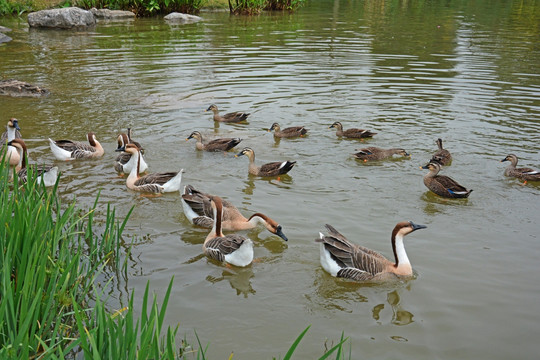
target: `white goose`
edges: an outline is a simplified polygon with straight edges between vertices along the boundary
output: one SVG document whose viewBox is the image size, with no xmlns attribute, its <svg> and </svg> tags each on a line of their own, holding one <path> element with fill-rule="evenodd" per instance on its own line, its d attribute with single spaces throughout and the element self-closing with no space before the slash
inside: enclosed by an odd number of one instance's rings
<svg viewBox="0 0 540 360">
<path fill-rule="evenodd" d="M 217 196 L 211 197 L 211 204 L 214 214 L 214 223 L 211 231 L 206 238 L 203 245 L 203 250 L 206 256 L 215 260 L 228 263 L 240 267 L 244 267 L 250 264 L 253 260 L 254 253 L 252 241 L 248 238 L 235 234 L 224 235 L 221 228 L 223 212 L 222 200 Z"/>
<path fill-rule="evenodd" d="M 122 173 L 128 174 L 131 172 L 132 168 L 136 166 L 137 162 L 137 158 L 128 153 L 125 152 L 125 146 L 128 144 L 134 144 L 138 147 L 141 154 L 140 161 L 140 166 L 139 170 L 142 173 L 148 169 L 148 166 L 144 159 L 141 146 L 137 142 L 133 142 L 129 136 L 130 130 L 128 127 L 128 134 L 123 133 L 118 135 L 117 140 L 118 148 L 114 151 L 121 151 L 122 153 L 115 158 L 115 163 L 114 168 L 117 172 Z"/>
<path fill-rule="evenodd" d="M 46 187 L 55 185 L 58 177 L 58 167 L 54 166 L 36 165 L 28 165 L 30 167 L 37 178 L 37 183 L 41 184 L 42 181 Z M 23 183 L 27 182 L 27 177 L 28 173 L 27 164 L 28 161 L 27 148 L 23 140 L 21 139 L 15 139 L 8 143 L 8 144 L 16 149 L 20 154 L 20 161 L 16 169 L 18 177 L 20 182 Z"/>
<path fill-rule="evenodd" d="M 141 157 L 139 149 L 135 144 L 127 144 L 124 151 L 130 154 L 137 160 L 136 166 L 133 167 L 126 181 L 126 186 L 130 189 L 136 191 L 150 193 L 162 193 L 178 191 L 180 190 L 181 181 L 183 169 L 178 172 L 153 173 L 143 176 L 139 176 L 140 170 L 140 159 Z"/>
<path fill-rule="evenodd" d="M 58 140 L 56 141 L 49 138 L 50 146 L 54 156 L 59 160 L 63 160 L 67 161 L 77 159 L 84 159 L 100 157 L 104 155 L 104 150 L 93 132 L 88 132 L 87 137 L 89 144 L 68 140 Z"/>
<path fill-rule="evenodd" d="M 320 243 L 320 261 L 322 266 L 327 272 L 333 276 L 351 279 L 357 281 L 367 281 L 372 282 L 412 277 L 413 273 L 411 265 L 404 247 L 403 240 L 404 236 L 416 230 L 426 228 L 426 225 L 419 225 L 409 221 L 405 221 L 397 224 L 393 230 L 391 239 L 395 262 L 389 260 L 377 252 L 352 243 L 330 225 L 326 225 L 329 235 L 326 236 L 320 232 L 320 238 L 315 240 Z"/>
</svg>

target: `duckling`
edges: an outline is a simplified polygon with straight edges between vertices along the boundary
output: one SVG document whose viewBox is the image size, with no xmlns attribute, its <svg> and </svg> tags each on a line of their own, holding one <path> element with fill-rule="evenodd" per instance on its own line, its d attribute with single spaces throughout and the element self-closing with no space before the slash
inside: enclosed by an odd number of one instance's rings
<svg viewBox="0 0 540 360">
<path fill-rule="evenodd" d="M 219 111 L 217 106 L 215 104 L 211 104 L 205 111 L 212 111 L 213 113 L 213 120 L 219 122 L 238 122 L 245 121 L 251 113 L 239 112 L 234 112 L 228 113 L 222 116 L 219 115 Z"/>
<path fill-rule="evenodd" d="M 395 154 L 398 154 L 406 157 L 410 157 L 410 154 L 403 149 L 399 148 L 384 149 L 377 147 L 366 147 L 368 148 L 359 149 L 357 153 L 352 155 L 357 159 L 363 160 L 364 162 L 376 160 L 382 160 L 391 157 Z"/>
<path fill-rule="evenodd" d="M 241 267 L 245 267 L 251 263 L 254 255 L 253 248 L 253 244 L 251 240 L 242 236 L 235 234 L 224 235 L 222 232 L 222 227 L 223 207 L 221 199 L 217 196 L 210 197 L 210 200 L 214 219 L 213 228 L 206 238 L 203 245 L 203 251 L 205 255 L 212 259 Z"/>
<path fill-rule="evenodd" d="M 246 230 L 254 228 L 260 223 L 269 231 L 287 241 L 287 237 L 283 234 L 281 225 L 269 217 L 261 213 L 255 213 L 249 219 L 245 218 L 233 204 L 226 200 L 222 200 L 223 211 L 222 224 L 222 229 L 232 231 Z M 207 194 L 197 190 L 192 185 L 186 185 L 182 195 L 182 203 L 185 215 L 191 223 L 199 226 L 208 228 L 212 227 L 214 220 L 212 208 L 210 203 L 213 195 Z"/>
<path fill-rule="evenodd" d="M 430 170 L 430 172 L 424 176 L 424 183 L 427 188 L 436 194 L 443 197 L 450 198 L 467 198 L 473 190 L 468 190 L 464 187 L 451 178 L 447 176 L 443 175 L 437 175 L 441 169 L 441 165 L 437 163 L 431 162 L 426 165 L 420 168 Z"/>
<path fill-rule="evenodd" d="M 330 235 L 319 233 L 320 237 L 314 241 L 320 242 L 320 261 L 323 269 L 333 276 L 350 279 L 363 282 L 373 282 L 397 279 L 408 278 L 412 277 L 413 273 L 411 264 L 406 253 L 403 241 L 404 236 L 416 230 L 426 228 L 426 226 L 416 224 L 411 221 L 405 221 L 399 223 L 394 227 L 391 238 L 391 243 L 395 259 L 395 263 L 389 260 L 379 253 L 361 246 L 352 243 L 348 240 L 331 225 L 325 225 Z"/>
<path fill-rule="evenodd" d="M 4 132 L 0 138 L 0 148 L 4 146 L 6 143 L 11 141 L 16 138 L 22 138 L 22 136 L 20 132 L 20 128 L 18 124 L 18 120 L 15 118 L 11 118 L 8 122 L 6 127 L 6 131 Z"/>
<path fill-rule="evenodd" d="M 254 151 L 250 147 L 246 147 L 239 153 L 235 157 L 246 155 L 249 159 L 249 165 L 248 172 L 253 175 L 267 177 L 280 175 L 288 173 L 292 169 L 296 162 L 297 161 L 293 161 L 275 162 L 267 163 L 259 167 L 255 165 L 255 155 Z"/>
<path fill-rule="evenodd" d="M 127 144 L 124 151 L 130 154 L 137 159 L 136 166 L 133 167 L 126 181 L 126 186 L 130 189 L 136 191 L 150 193 L 157 193 L 155 194 L 178 191 L 179 192 L 183 169 L 178 172 L 152 173 L 141 177 L 139 176 L 140 170 L 140 152 L 138 147 L 134 144 Z"/>
<path fill-rule="evenodd" d="M 196 145 L 197 150 L 203 150 L 212 152 L 225 151 L 229 151 L 237 145 L 243 140 L 239 138 L 221 138 L 215 139 L 205 143 L 203 137 L 201 133 L 197 131 L 193 131 L 186 140 L 187 141 L 193 138 L 197 140 Z"/>
<path fill-rule="evenodd" d="M 509 154 L 500 162 L 509 161 L 511 162 L 505 170 L 504 175 L 506 176 L 515 177 L 524 181 L 523 186 L 529 181 L 540 181 L 540 171 L 530 168 L 516 168 L 518 161 L 517 156 L 513 154 Z"/>
<path fill-rule="evenodd" d="M 56 183 L 58 176 L 58 167 L 54 166 L 36 165 L 28 165 L 28 167 L 32 169 L 33 172 L 37 178 L 37 183 L 40 185 L 42 181 L 46 187 L 52 186 Z M 17 138 L 7 143 L 23 155 L 20 156 L 20 161 L 17 167 L 17 175 L 21 183 L 26 183 L 28 170 L 27 165 L 28 161 L 27 148 L 23 140 Z"/>
<path fill-rule="evenodd" d="M 87 137 L 89 144 L 87 144 L 80 142 L 68 140 L 59 140 L 55 141 L 49 138 L 50 146 L 54 156 L 59 160 L 65 160 L 65 161 L 77 159 L 87 159 L 100 157 L 104 155 L 104 150 L 100 143 L 97 140 L 96 135 L 92 132 L 88 132 Z"/>
<path fill-rule="evenodd" d="M 308 129 L 307 129 L 303 126 L 299 126 L 289 127 L 281 130 L 280 125 L 277 123 L 273 123 L 271 127 L 267 131 L 270 132 L 274 129 L 274 136 L 277 137 L 284 138 L 301 137 L 305 135 L 307 133 Z"/>
<path fill-rule="evenodd" d="M 121 152 L 115 159 L 114 169 L 118 172 L 128 174 L 131 172 L 132 168 L 136 166 L 137 158 L 128 153 L 124 152 L 126 145 L 131 143 L 137 146 L 141 155 L 140 160 L 140 171 L 143 172 L 147 170 L 148 166 L 144 159 L 143 155 L 143 151 L 138 142 L 134 142 L 129 138 L 130 130 L 128 127 L 128 134 L 123 133 L 118 135 L 117 140 L 118 148 L 114 151 Z"/>
<path fill-rule="evenodd" d="M 330 124 L 329 128 L 336 128 L 336 135 L 340 137 L 353 138 L 367 138 L 372 137 L 377 134 L 367 130 L 355 128 L 348 129 L 344 131 L 341 123 L 336 121 L 331 126 Z"/>
<path fill-rule="evenodd" d="M 438 138 L 436 142 L 438 146 L 439 150 L 433 154 L 432 158 L 431 158 L 430 162 L 436 162 L 443 166 L 447 166 L 451 164 L 452 160 L 452 157 L 449 151 L 443 148 L 442 138 Z"/>
</svg>

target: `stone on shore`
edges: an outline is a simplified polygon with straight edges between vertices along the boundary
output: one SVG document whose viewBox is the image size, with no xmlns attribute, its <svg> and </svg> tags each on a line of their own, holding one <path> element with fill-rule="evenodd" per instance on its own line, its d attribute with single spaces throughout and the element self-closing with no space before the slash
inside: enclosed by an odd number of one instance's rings
<svg viewBox="0 0 540 360">
<path fill-rule="evenodd" d="M 74 7 L 68 7 L 70 8 L 51 9 L 34 12 L 28 14 L 28 22 L 30 27 L 45 28 L 67 29 L 82 28 L 87 28 L 96 24 L 96 20 L 93 14 L 89 11 Z"/>
<path fill-rule="evenodd" d="M 110 20 L 126 20 L 133 19 L 135 18 L 135 14 L 133 12 L 120 10 L 116 10 L 102 9 L 93 8 L 90 10 L 95 17 L 95 18 L 99 19 Z"/>
<path fill-rule="evenodd" d="M 187 14 L 175 12 L 165 15 L 164 19 L 168 22 L 175 23 L 180 23 L 185 24 L 190 23 L 194 23 L 202 20 L 202 18 L 194 15 Z"/>
<path fill-rule="evenodd" d="M 16 97 L 37 97 L 49 95 L 50 91 L 28 83 L 13 79 L 9 79 L 7 80 L 0 80 L 0 95 L 4 95 Z"/>
</svg>

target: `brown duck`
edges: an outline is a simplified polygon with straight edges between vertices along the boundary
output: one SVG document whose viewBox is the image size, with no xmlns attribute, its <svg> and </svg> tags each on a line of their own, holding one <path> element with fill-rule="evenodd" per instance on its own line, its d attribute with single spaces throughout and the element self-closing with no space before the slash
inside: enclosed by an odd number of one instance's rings
<svg viewBox="0 0 540 360">
<path fill-rule="evenodd" d="M 289 127 L 282 129 L 281 129 L 279 124 L 277 123 L 273 123 L 271 127 L 268 130 L 269 132 L 274 131 L 274 135 L 275 137 L 284 138 L 288 138 L 299 137 L 303 136 L 307 133 L 308 129 L 307 129 L 303 126 L 299 126 Z"/>
<path fill-rule="evenodd" d="M 249 165 L 248 172 L 253 175 L 267 177 L 280 175 L 288 173 L 292 169 L 296 162 L 297 161 L 293 161 L 275 162 L 267 163 L 259 167 L 255 165 L 255 153 L 251 148 L 247 147 L 235 156 L 237 157 L 245 155 L 249 158 Z"/>
<path fill-rule="evenodd" d="M 524 180 L 524 185 L 529 181 L 540 181 L 540 171 L 530 168 L 516 168 L 518 161 L 517 156 L 513 154 L 509 154 L 500 162 L 509 161 L 510 163 L 503 174 L 506 176 L 515 177 L 519 179 Z"/>
<path fill-rule="evenodd" d="M 426 228 L 426 225 L 419 225 L 409 221 L 399 222 L 394 228 L 391 237 L 391 242 L 395 261 L 393 262 L 377 252 L 361 246 L 352 243 L 347 239 L 333 227 L 327 224 L 328 236 L 320 233 L 320 237 L 314 241 L 320 242 L 320 261 L 323 269 L 333 276 L 336 277 L 346 278 L 362 282 L 373 282 L 406 278 L 413 277 L 412 267 L 408 258 L 403 242 L 404 236 L 416 230 Z"/>
<path fill-rule="evenodd" d="M 199 150 L 203 150 L 211 152 L 226 151 L 230 150 L 240 143 L 243 140 L 239 138 L 220 138 L 212 140 L 208 142 L 205 142 L 201 133 L 197 131 L 193 131 L 186 140 L 187 141 L 191 139 L 196 139 L 196 148 Z"/>
<path fill-rule="evenodd" d="M 334 122 L 333 124 L 328 127 L 331 128 L 336 128 L 336 135 L 340 137 L 353 138 L 368 138 L 373 137 L 376 133 L 367 130 L 355 128 L 351 128 L 346 130 L 343 130 L 343 125 L 339 122 Z"/>
<path fill-rule="evenodd" d="M 431 162 L 420 168 L 424 169 L 430 169 L 429 173 L 424 176 L 424 183 L 427 188 L 436 194 L 443 197 L 450 198 L 467 198 L 473 190 L 469 190 L 464 187 L 451 178 L 447 176 L 438 174 L 442 167 L 437 163 Z"/>
<path fill-rule="evenodd" d="M 354 158 L 362 160 L 366 162 L 368 161 L 381 160 L 392 157 L 395 154 L 401 155 L 406 157 L 410 157 L 410 154 L 403 149 L 399 148 L 384 149 L 377 147 L 368 147 L 361 149 L 357 150 L 358 152 L 353 154 Z"/>
<path fill-rule="evenodd" d="M 219 122 L 238 122 L 245 121 L 248 117 L 250 115 L 249 113 L 241 112 L 234 112 L 228 113 L 224 115 L 223 116 L 219 115 L 219 111 L 218 107 L 214 104 L 211 104 L 206 111 L 212 111 L 213 113 L 213 120 Z"/>
<path fill-rule="evenodd" d="M 431 158 L 430 162 L 436 162 L 443 166 L 447 166 L 451 164 L 452 160 L 452 156 L 448 150 L 443 148 L 443 143 L 441 138 L 438 138 L 436 142 L 437 145 L 439 150 L 433 154 L 432 158 Z"/>
</svg>

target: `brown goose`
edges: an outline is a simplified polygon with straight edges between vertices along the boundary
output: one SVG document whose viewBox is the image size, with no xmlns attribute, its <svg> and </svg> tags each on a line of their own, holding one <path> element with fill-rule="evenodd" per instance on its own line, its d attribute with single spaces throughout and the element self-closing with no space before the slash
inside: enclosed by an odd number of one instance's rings
<svg viewBox="0 0 540 360">
<path fill-rule="evenodd" d="M 20 128 L 18 124 L 18 120 L 15 118 L 11 118 L 8 122 L 6 126 L 6 131 L 1 135 L 0 140 L 0 147 L 3 147 L 6 143 L 11 141 L 14 139 L 18 138 L 22 138 L 22 136 L 20 132 Z"/>
<path fill-rule="evenodd" d="M 221 138 L 215 139 L 205 143 L 203 137 L 201 133 L 197 131 L 193 131 L 186 140 L 187 141 L 191 139 L 196 139 L 196 148 L 199 150 L 203 150 L 213 152 L 224 151 L 228 151 L 230 150 L 240 143 L 243 140 L 239 138 Z"/>
<path fill-rule="evenodd" d="M 384 149 L 376 147 L 369 147 L 357 150 L 358 152 L 352 155 L 357 159 L 363 160 L 364 162 L 378 160 L 382 160 L 391 157 L 395 154 L 398 154 L 406 157 L 410 157 L 410 154 L 403 149 L 398 148 Z"/>
<path fill-rule="evenodd" d="M 162 193 L 179 191 L 180 187 L 183 169 L 178 172 L 152 173 L 141 177 L 139 176 L 140 170 L 140 152 L 138 147 L 134 144 L 129 144 L 125 146 L 125 152 L 129 153 L 137 159 L 136 166 L 133 167 L 126 181 L 126 186 L 130 189 L 136 191 L 150 193 Z"/>
<path fill-rule="evenodd" d="M 441 166 L 437 163 L 430 163 L 420 168 L 425 169 L 430 169 L 429 173 L 425 175 L 423 180 L 426 187 L 433 192 L 438 195 L 443 197 L 452 198 L 467 198 L 473 190 L 469 190 L 464 187 L 451 178 L 447 176 L 443 175 L 438 175 L 439 171 L 441 170 Z"/>
<path fill-rule="evenodd" d="M 93 132 L 87 133 L 88 144 L 80 142 L 68 140 L 59 140 L 55 141 L 49 138 L 50 146 L 54 156 L 59 160 L 65 160 L 65 161 L 77 159 L 84 159 L 100 157 L 104 155 L 104 150 L 100 143 L 97 140 L 96 136 Z"/>
<path fill-rule="evenodd" d="M 135 142 L 130 139 L 131 128 L 128 128 L 128 134 L 123 133 L 118 135 L 117 140 L 118 148 L 114 151 L 121 152 L 115 160 L 114 168 L 117 172 L 122 173 L 129 174 L 134 166 L 136 166 L 137 158 L 128 153 L 124 152 L 126 145 L 130 143 L 136 145 L 139 149 L 141 155 L 140 160 L 140 171 L 143 172 L 147 170 L 148 166 L 143 157 L 143 150 L 138 142 Z"/>
<path fill-rule="evenodd" d="M 228 113 L 222 116 L 219 113 L 218 107 L 214 104 L 212 104 L 204 111 L 212 111 L 213 113 L 213 119 L 214 121 L 223 122 L 238 122 L 245 121 L 248 117 L 250 115 L 249 113 L 241 112 L 234 112 Z"/>
<path fill-rule="evenodd" d="M 344 131 L 343 128 L 342 124 L 339 122 L 334 122 L 333 124 L 328 127 L 331 128 L 336 128 L 336 135 L 340 137 L 353 138 L 367 138 L 372 137 L 376 134 L 378 134 L 367 130 L 355 128 L 351 128 Z"/>
<path fill-rule="evenodd" d="M 430 162 L 436 162 L 443 166 L 447 166 L 451 164 L 452 160 L 452 157 L 449 151 L 443 148 L 442 138 L 438 138 L 436 142 L 438 146 L 439 150 L 433 154 L 432 158 L 431 158 Z"/>
<path fill-rule="evenodd" d="M 223 207 L 221 199 L 216 196 L 210 198 L 214 219 L 213 228 L 206 238 L 203 245 L 203 253 L 210 258 L 221 262 L 225 262 L 237 266 L 244 267 L 248 265 L 252 262 L 254 254 L 253 249 L 253 244 L 251 240 L 242 236 L 234 234 L 223 235 L 222 230 Z"/>
<path fill-rule="evenodd" d="M 540 181 L 540 171 L 530 168 L 516 168 L 518 161 L 517 156 L 513 154 L 509 154 L 500 162 L 509 161 L 510 163 L 503 174 L 506 176 L 515 177 L 519 179 L 524 180 L 524 185 L 529 181 Z"/>
<path fill-rule="evenodd" d="M 293 161 L 275 162 L 267 163 L 259 167 L 255 165 L 255 153 L 251 148 L 247 147 L 235 156 L 237 157 L 245 155 L 249 158 L 249 165 L 248 172 L 253 175 L 267 177 L 280 175 L 285 174 L 290 171 L 293 167 L 297 161 Z"/>
<path fill-rule="evenodd" d="M 372 282 L 412 277 L 413 275 L 412 267 L 406 253 L 403 241 L 404 236 L 416 230 L 426 228 L 426 225 L 419 225 L 409 221 L 405 221 L 397 224 L 393 230 L 391 240 L 395 263 L 389 260 L 379 253 L 359 245 L 354 244 L 349 241 L 340 233 L 330 225 L 326 225 L 329 234 L 325 236 L 324 234 L 320 233 L 320 238 L 314 241 L 320 242 L 320 261 L 323 269 L 333 276 L 360 281 Z"/>
<path fill-rule="evenodd" d="M 287 241 L 287 237 L 283 234 L 281 225 L 269 217 L 261 213 L 255 213 L 248 219 L 242 215 L 238 209 L 233 204 L 226 200 L 222 200 L 223 211 L 222 224 L 222 229 L 232 231 L 246 230 L 254 228 L 260 223 L 269 231 Z M 208 228 L 212 227 L 214 220 L 212 208 L 210 203 L 213 195 L 207 194 L 197 190 L 192 185 L 186 185 L 182 195 L 182 203 L 185 215 L 192 224 Z"/>
<path fill-rule="evenodd" d="M 308 130 L 304 126 L 300 126 L 288 127 L 284 129 L 281 129 L 279 124 L 277 123 L 273 123 L 271 127 L 269 128 L 268 132 L 274 131 L 274 136 L 277 137 L 284 138 L 301 137 L 306 134 Z"/>
<path fill-rule="evenodd" d="M 28 158 L 27 147 L 22 139 L 15 139 L 7 143 L 16 149 L 21 154 L 19 163 L 17 167 L 17 175 L 21 183 L 26 183 L 28 175 L 28 168 L 31 168 L 33 173 L 37 178 L 37 182 L 39 185 L 42 181 L 46 187 L 55 185 L 58 177 L 58 167 L 54 166 L 36 165 L 30 165 L 29 164 L 27 168 Z"/>
</svg>

